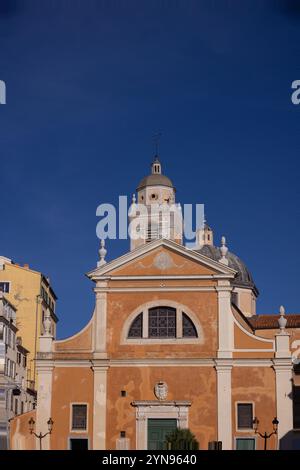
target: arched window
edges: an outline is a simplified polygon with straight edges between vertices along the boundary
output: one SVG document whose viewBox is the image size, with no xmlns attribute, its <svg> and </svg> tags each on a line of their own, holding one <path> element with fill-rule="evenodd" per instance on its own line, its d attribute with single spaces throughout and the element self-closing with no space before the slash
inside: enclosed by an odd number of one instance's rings
<svg viewBox="0 0 300 470">
<path fill-rule="evenodd" d="M 158 307 L 149 309 L 149 338 L 176 338 L 176 309 L 169 307 Z"/>
<path fill-rule="evenodd" d="M 146 241 L 149 242 L 155 239 L 158 239 L 159 237 L 159 228 L 158 224 L 157 224 L 152 221 L 148 223 L 147 236 Z"/>
<path fill-rule="evenodd" d="M 197 327 L 191 317 L 180 308 L 165 306 L 158 306 L 152 307 L 144 308 L 142 312 L 132 318 L 128 331 L 126 327 L 126 339 L 134 341 L 142 339 L 149 342 L 157 342 L 178 341 L 193 342 L 196 338 L 200 343 L 202 340 L 201 326 L 197 325 Z"/>
<path fill-rule="evenodd" d="M 196 328 L 191 319 L 184 313 L 182 313 L 182 327 L 183 337 L 198 337 Z"/>
<path fill-rule="evenodd" d="M 140 313 L 133 321 L 130 327 L 128 335 L 129 338 L 142 338 L 143 318 L 143 313 Z"/>
</svg>

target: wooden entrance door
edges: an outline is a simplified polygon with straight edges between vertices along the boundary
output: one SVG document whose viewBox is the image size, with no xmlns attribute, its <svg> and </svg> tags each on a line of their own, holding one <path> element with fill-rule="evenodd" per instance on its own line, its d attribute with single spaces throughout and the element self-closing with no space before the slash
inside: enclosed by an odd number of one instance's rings
<svg viewBox="0 0 300 470">
<path fill-rule="evenodd" d="M 148 419 L 148 450 L 161 450 L 166 449 L 165 443 L 165 439 L 167 435 L 173 432 L 177 427 L 177 419 Z"/>
</svg>

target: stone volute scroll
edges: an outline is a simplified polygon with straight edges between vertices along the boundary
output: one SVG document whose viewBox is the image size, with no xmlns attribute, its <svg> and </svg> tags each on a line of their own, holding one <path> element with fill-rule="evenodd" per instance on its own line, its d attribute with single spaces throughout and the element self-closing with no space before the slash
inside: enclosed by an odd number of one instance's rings
<svg viewBox="0 0 300 470">
<path fill-rule="evenodd" d="M 163 401 L 167 399 L 168 391 L 168 387 L 166 382 L 160 381 L 156 383 L 154 389 L 154 393 L 156 397 L 159 401 Z"/>
</svg>

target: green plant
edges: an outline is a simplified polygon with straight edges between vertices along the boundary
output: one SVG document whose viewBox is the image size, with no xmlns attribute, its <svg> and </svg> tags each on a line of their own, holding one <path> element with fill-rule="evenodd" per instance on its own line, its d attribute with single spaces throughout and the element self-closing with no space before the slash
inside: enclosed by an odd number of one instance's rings
<svg viewBox="0 0 300 470">
<path fill-rule="evenodd" d="M 167 450 L 199 450 L 199 444 L 194 434 L 188 429 L 177 429 L 167 436 L 165 442 Z"/>
</svg>

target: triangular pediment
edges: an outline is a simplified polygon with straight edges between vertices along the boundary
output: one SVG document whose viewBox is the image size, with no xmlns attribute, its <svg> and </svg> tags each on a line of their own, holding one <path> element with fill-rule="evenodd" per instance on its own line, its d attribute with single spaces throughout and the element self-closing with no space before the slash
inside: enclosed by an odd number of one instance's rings
<svg viewBox="0 0 300 470">
<path fill-rule="evenodd" d="M 116 259 L 94 270 L 87 274 L 91 279 L 96 280 L 108 276 L 207 276 L 221 276 L 227 278 L 233 278 L 236 272 L 227 266 L 204 256 L 177 243 L 169 240 L 161 239 L 147 244 Z"/>
</svg>

